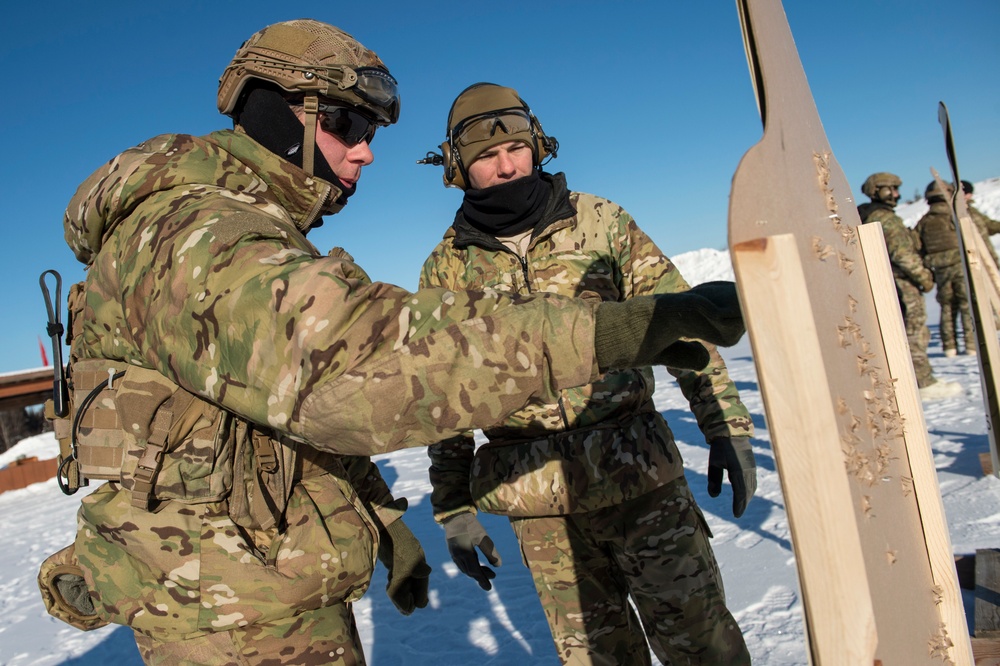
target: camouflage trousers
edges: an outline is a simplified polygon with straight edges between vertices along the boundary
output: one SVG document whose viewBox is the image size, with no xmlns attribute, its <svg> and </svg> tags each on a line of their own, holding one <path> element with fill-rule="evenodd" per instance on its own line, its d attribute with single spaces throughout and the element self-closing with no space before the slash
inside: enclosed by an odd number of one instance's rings
<svg viewBox="0 0 1000 666">
<path fill-rule="evenodd" d="M 511 519 L 525 562 L 530 570 L 562 664 L 585 665 L 650 665 L 650 648 L 665 666 L 750 664 L 750 658 L 741 631 L 726 606 L 721 575 L 709 542 L 710 532 L 683 476 L 665 486 L 619 505 L 590 512 L 560 516 Z"/>
<path fill-rule="evenodd" d="M 940 333 L 943 350 L 958 350 L 959 340 L 957 324 L 961 320 L 962 340 L 967 348 L 972 334 L 972 321 L 963 267 L 961 263 L 934 270 L 937 289 L 936 299 L 940 306 Z M 976 344 L 973 339 L 972 346 Z"/>
<path fill-rule="evenodd" d="M 930 332 L 926 325 L 926 313 L 925 296 L 916 285 L 906 279 L 897 277 L 895 281 L 897 293 L 903 317 L 908 344 L 917 383 L 919 388 L 931 385 L 936 382 L 927 353 L 930 337 Z"/>
<path fill-rule="evenodd" d="M 158 640 L 136 631 L 135 638 L 142 660 L 149 666 L 277 666 L 288 664 L 315 666 L 330 664 L 340 666 L 362 666 L 366 663 L 352 610 L 350 604 L 336 604 L 269 623 L 253 624 L 242 629 L 212 633 L 188 640 L 167 642 Z"/>
</svg>

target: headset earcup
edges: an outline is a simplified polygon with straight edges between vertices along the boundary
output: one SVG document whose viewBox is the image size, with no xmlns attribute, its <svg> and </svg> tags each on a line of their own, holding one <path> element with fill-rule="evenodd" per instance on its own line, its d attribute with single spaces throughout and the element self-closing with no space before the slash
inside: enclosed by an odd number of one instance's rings
<svg viewBox="0 0 1000 666">
<path fill-rule="evenodd" d="M 446 187 L 454 187 L 465 190 L 465 183 L 461 171 L 458 167 L 450 142 L 446 141 L 440 145 L 444 166 L 443 182 Z"/>
</svg>

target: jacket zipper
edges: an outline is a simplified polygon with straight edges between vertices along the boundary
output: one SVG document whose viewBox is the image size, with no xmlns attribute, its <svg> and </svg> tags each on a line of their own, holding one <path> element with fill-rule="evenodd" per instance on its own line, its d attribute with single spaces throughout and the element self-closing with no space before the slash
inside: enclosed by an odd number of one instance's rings
<svg viewBox="0 0 1000 666">
<path fill-rule="evenodd" d="M 532 293 L 528 262 L 526 257 L 515 253 L 519 260 L 522 270 L 525 286 L 527 293 Z M 557 403 L 562 421 L 565 429 L 569 430 L 569 420 L 564 403 L 564 397 L 561 392 Z"/>
</svg>

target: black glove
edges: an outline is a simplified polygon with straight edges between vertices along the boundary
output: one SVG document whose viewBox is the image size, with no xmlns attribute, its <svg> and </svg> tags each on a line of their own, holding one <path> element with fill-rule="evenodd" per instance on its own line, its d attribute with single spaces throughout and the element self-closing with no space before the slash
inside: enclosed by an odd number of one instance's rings
<svg viewBox="0 0 1000 666">
<path fill-rule="evenodd" d="M 711 497 L 719 496 L 722 486 L 723 470 L 725 470 L 733 490 L 733 514 L 737 519 L 743 514 L 756 489 L 756 465 L 749 437 L 736 436 L 738 437 L 713 439 L 710 443 L 710 451 L 708 469 L 708 492 Z"/>
<path fill-rule="evenodd" d="M 498 566 L 502 564 L 501 558 L 488 534 L 473 513 L 460 513 L 448 519 L 443 523 L 449 551 L 452 559 L 462 573 L 476 580 L 483 590 L 492 590 L 491 580 L 496 577 L 496 573 L 491 569 L 479 563 L 476 547 L 478 547 L 491 565 Z"/>
<path fill-rule="evenodd" d="M 621 302 L 602 302 L 597 308 L 595 318 L 595 350 L 600 370 L 662 364 L 677 368 L 702 369 L 708 362 L 708 352 L 698 343 L 678 343 L 680 338 L 692 338 L 723 346 L 735 345 L 746 331 L 734 282 L 705 282 L 685 292 L 637 297 Z"/>
<path fill-rule="evenodd" d="M 377 557 L 388 570 L 387 595 L 402 614 L 409 615 L 417 608 L 424 608 L 428 602 L 429 577 L 431 568 L 426 561 L 424 552 L 417 539 L 400 518 L 380 530 L 380 543 Z"/>
</svg>

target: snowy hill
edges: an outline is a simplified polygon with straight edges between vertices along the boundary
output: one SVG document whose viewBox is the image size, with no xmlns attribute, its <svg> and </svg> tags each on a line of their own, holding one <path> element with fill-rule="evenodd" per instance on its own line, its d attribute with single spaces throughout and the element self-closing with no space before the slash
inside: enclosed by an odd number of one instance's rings
<svg viewBox="0 0 1000 666">
<path fill-rule="evenodd" d="M 520 560 L 519 547 L 505 518 L 483 514 L 482 520 L 504 558 L 492 591 L 485 592 L 458 571 L 449 558 L 442 531 L 433 521 L 429 504 L 428 459 L 423 449 L 401 451 L 378 459 L 379 467 L 396 494 L 410 499 L 406 522 L 421 541 L 432 567 L 430 605 L 408 617 L 399 615 L 384 594 L 385 571 L 379 566 L 370 590 L 355 607 L 369 665 L 474 664 L 484 666 L 558 663 L 530 575 Z M 710 498 L 706 491 L 707 447 L 682 394 L 666 372 L 657 367 L 655 405 L 668 419 L 686 464 L 688 482 L 714 533 L 713 546 L 721 566 L 729 605 L 746 636 L 755 663 L 764 666 L 803 665 L 808 663 L 794 553 L 751 351 L 746 337 L 738 346 L 721 351 L 755 423 L 754 449 L 758 465 L 758 489 L 745 514 L 738 521 L 731 516 L 728 484 L 719 498 Z M 9 666 L 50 666 L 69 662 L 80 666 L 141 665 L 130 630 L 113 626 L 84 634 L 46 615 L 34 580 L 41 560 L 73 540 L 79 496 L 65 497 L 53 480 L 0 495 L 0 532 L 6 536 L 0 571 L 0 663 Z M 961 382 L 965 395 L 923 406 L 954 551 L 959 555 L 1000 545 L 1000 479 L 982 476 L 978 455 L 989 447 L 976 358 L 965 356 L 946 358 L 942 356 L 935 321 L 932 317 L 931 361 L 939 378 Z M 728 251 L 701 250 L 672 257 L 690 283 L 733 278 Z M 0 467 L 22 455 L 52 458 L 58 449 L 50 434 L 25 440 L 0 456 Z M 976 184 L 977 206 L 992 217 L 1000 217 L 1000 178 Z M 914 203 L 898 211 L 910 224 L 923 214 Z M 971 596 L 966 593 L 966 616 L 973 617 Z"/>
</svg>

